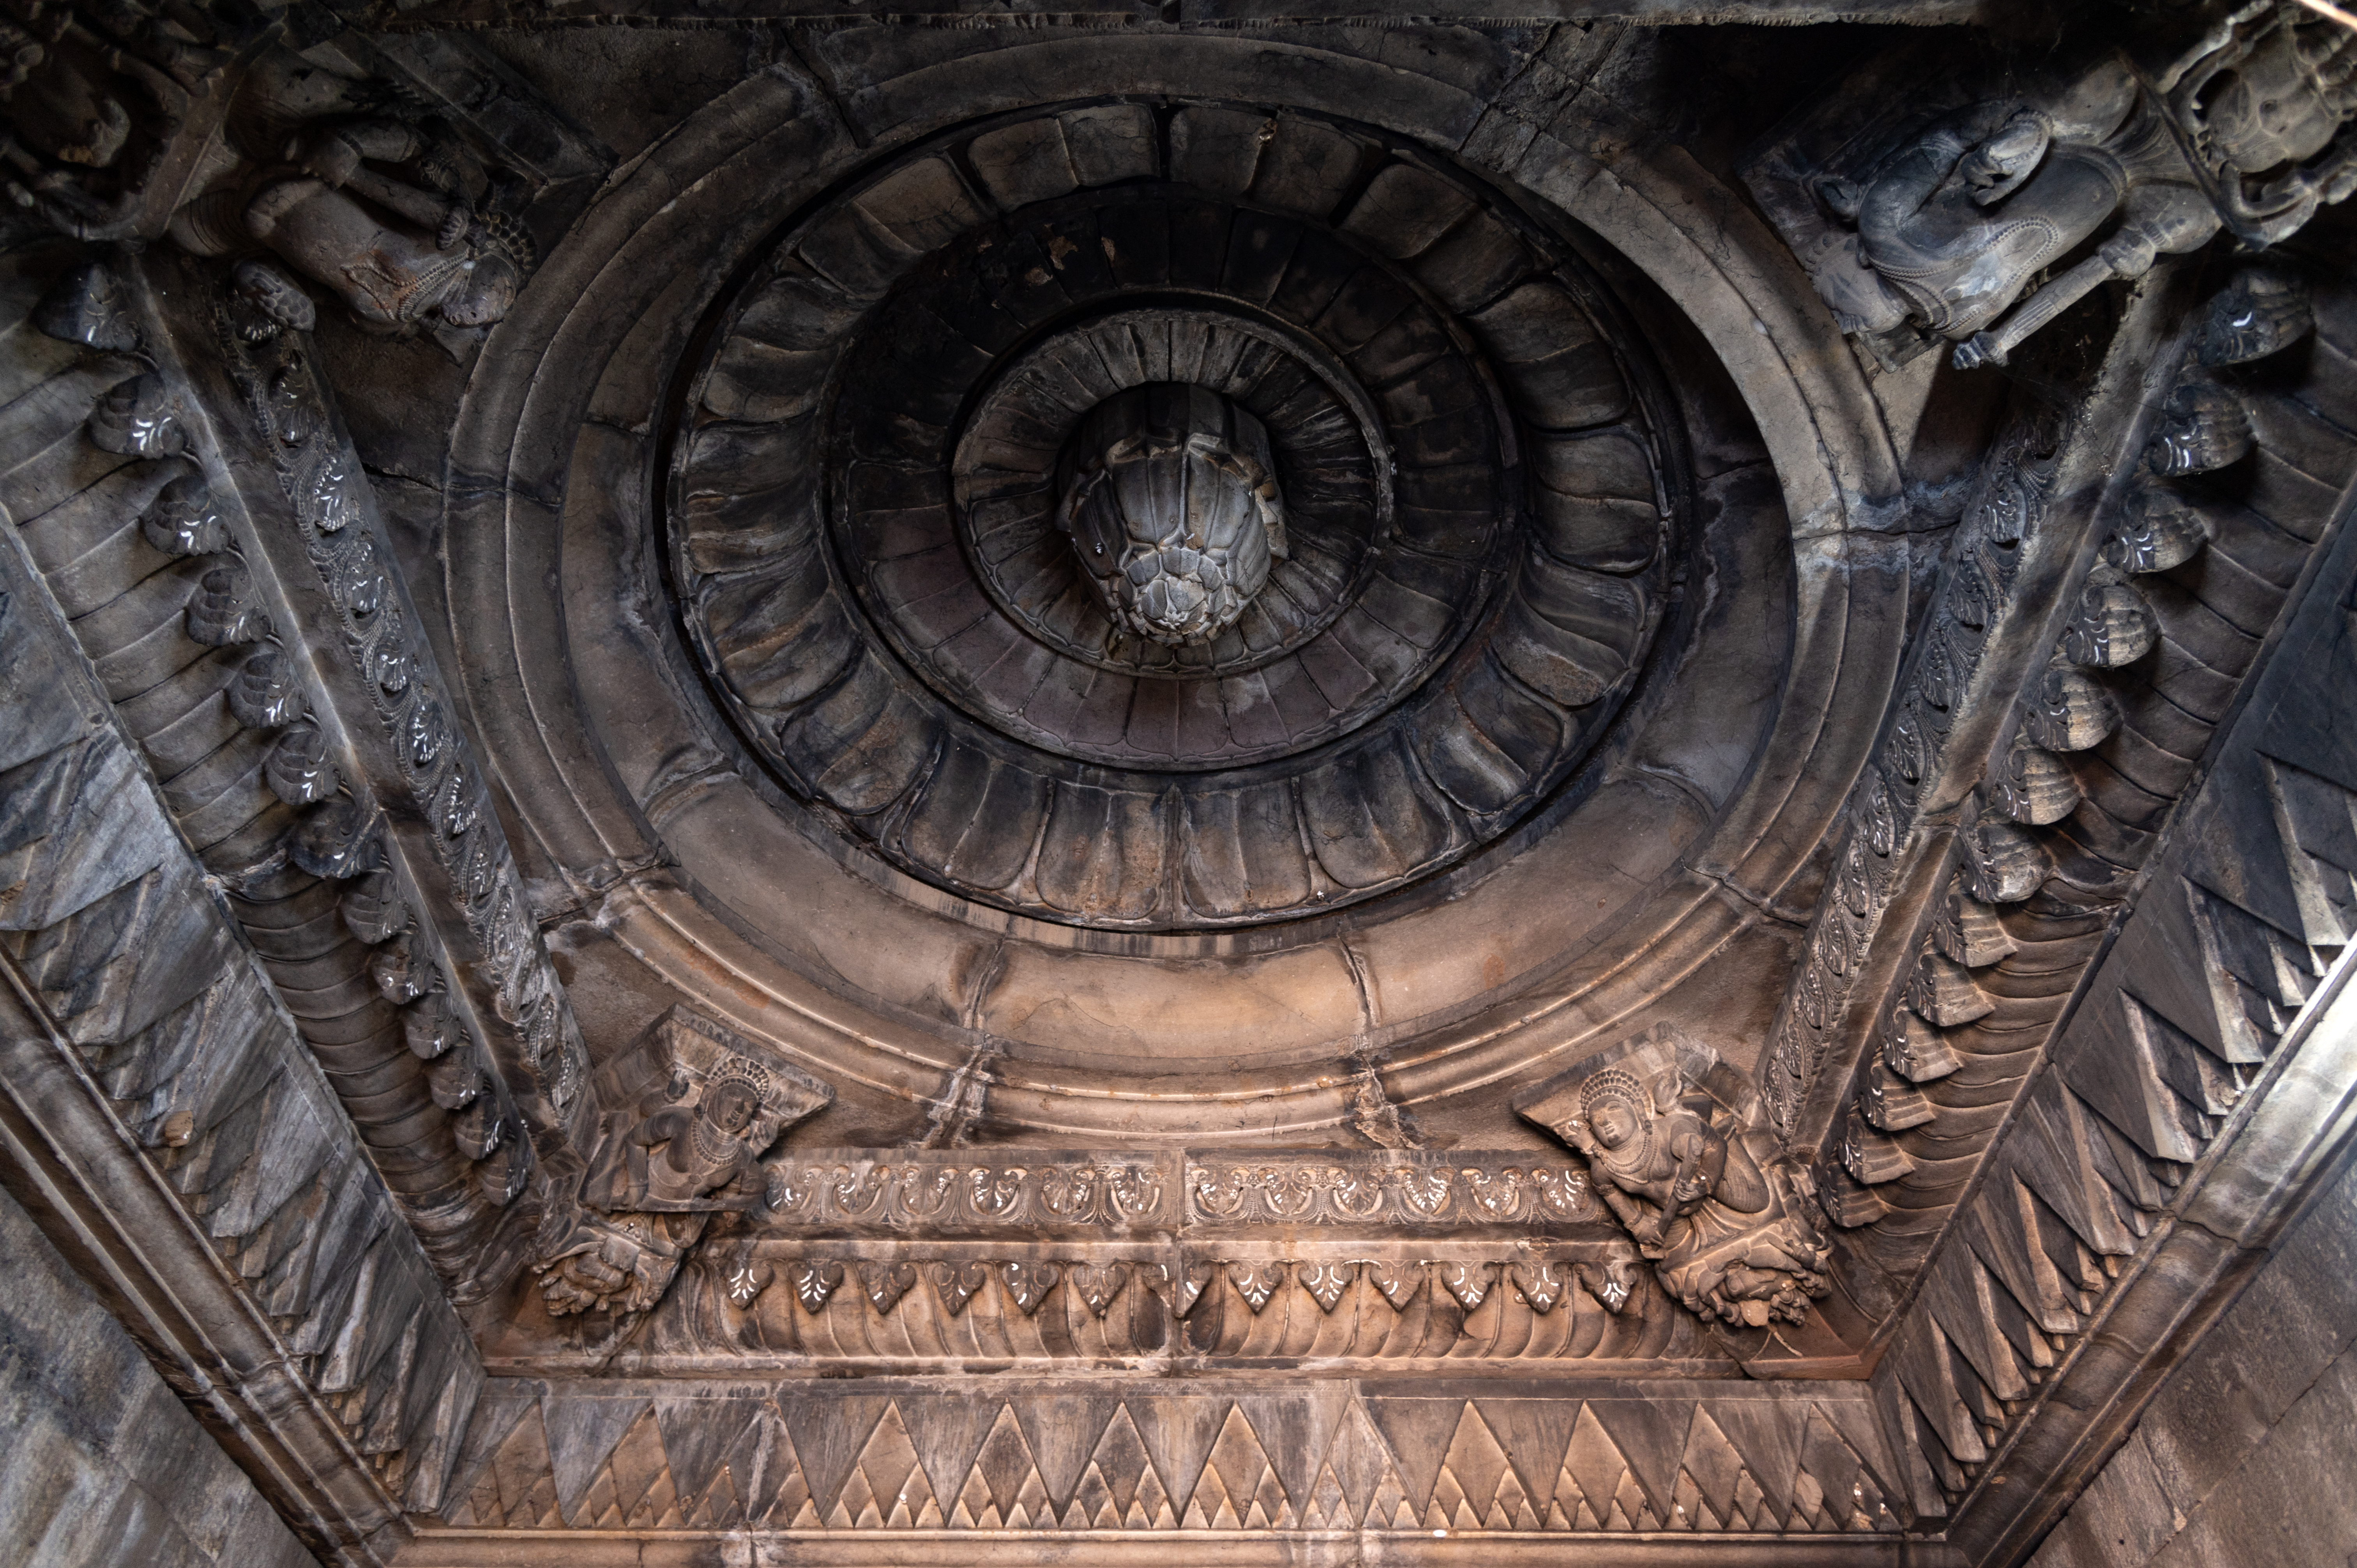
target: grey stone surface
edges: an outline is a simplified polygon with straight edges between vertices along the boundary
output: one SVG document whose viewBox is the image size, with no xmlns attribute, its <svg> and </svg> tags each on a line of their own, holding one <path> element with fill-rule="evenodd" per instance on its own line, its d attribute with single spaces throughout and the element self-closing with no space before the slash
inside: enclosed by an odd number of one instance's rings
<svg viewBox="0 0 2357 1568">
<path fill-rule="evenodd" d="M 263 1496 L 196 1422 L 127 1333 L 8 1194 L 0 1192 L 0 1253 L 8 1259 L 9 1286 L 0 1296 L 0 1424 L 8 1434 L 6 1460 L 0 1466 L 0 1514 L 7 1533 L 0 1556 L 14 1568 L 89 1568 L 136 1563 L 175 1568 L 300 1568 L 315 1561 Z"/>
<path fill-rule="evenodd" d="M 31 1212 L 307 1544 L 353 1562 L 379 1562 L 404 1533 L 401 1497 L 437 1498 L 481 1373 L 461 1323 L 340 1108 L 326 1065 L 315 1060 L 174 820 L 175 796 L 143 766 L 98 671 L 45 576 L 73 558 L 58 542 L 95 525 L 89 483 L 46 487 L 22 463 L 7 476 L 8 532 L 0 553 L 0 664 L 14 711 L 11 750 L 36 752 L 0 772 L 0 815 L 11 876 L 0 904 L 2 1167 Z M 90 412 L 80 387 L 45 401 L 38 351 L 11 360 L 35 389 L 11 406 L 20 421 L 46 402 L 70 417 Z M 88 449 L 68 422 L 50 449 L 76 458 Z M 171 559 L 150 549 L 145 579 L 172 576 Z M 136 514 L 118 514 L 118 537 L 140 545 Z M 219 683 L 172 701 L 224 703 Z M 137 589 L 82 615 L 84 628 Z"/>
<path fill-rule="evenodd" d="M 200 1430 L 136 1348 L 9 1199 L 0 1221 L 15 1273 L 5 1322 L 5 1402 L 13 1451 L 4 1495 L 12 1563 L 66 1563 L 144 1561 L 173 1564 L 245 1561 L 288 1565 L 311 1560 L 260 1496 Z"/>
<path fill-rule="evenodd" d="M 2337 1563 L 2357 1552 L 2357 1503 L 2346 1484 L 2357 1450 L 2357 1302 L 2350 1284 L 2357 1225 L 2357 1166 L 2331 1183 L 2147 1405 L 2139 1424 L 2031 1559 L 2032 1568 L 2129 1568 L 2149 1563 L 2175 1567 Z"/>
</svg>

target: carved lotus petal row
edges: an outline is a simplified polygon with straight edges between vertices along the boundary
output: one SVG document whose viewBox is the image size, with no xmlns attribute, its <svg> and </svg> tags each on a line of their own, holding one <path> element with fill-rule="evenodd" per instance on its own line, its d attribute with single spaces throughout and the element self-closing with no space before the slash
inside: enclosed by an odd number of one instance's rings
<svg viewBox="0 0 2357 1568">
<path fill-rule="evenodd" d="M 1517 1300 L 1542 1316 L 1555 1310 L 1576 1283 L 1609 1313 L 1620 1313 L 1638 1290 L 1639 1266 L 1632 1259 L 1576 1263 L 1517 1258 L 1501 1262 L 1352 1260 L 1299 1262 L 1262 1258 L 1191 1263 L 1176 1270 L 1162 1264 L 1127 1262 L 847 1261 L 805 1255 L 779 1263 L 740 1254 L 712 1265 L 730 1303 L 747 1311 L 781 1276 L 800 1305 L 813 1315 L 823 1312 L 847 1280 L 877 1316 L 888 1316 L 922 1279 L 950 1316 L 959 1316 L 994 1280 L 1008 1304 L 1024 1316 L 1035 1316 L 1050 1294 L 1061 1288 L 1101 1320 L 1132 1284 L 1161 1298 L 1175 1316 L 1187 1317 L 1200 1306 L 1211 1286 L 1221 1280 L 1256 1316 L 1294 1283 L 1326 1315 L 1334 1312 L 1361 1277 L 1394 1312 L 1405 1313 L 1430 1280 L 1466 1313 L 1475 1312 L 1504 1283 Z"/>
<path fill-rule="evenodd" d="M 2158 621 L 2133 579 L 2179 567 L 2201 553 L 2213 532 L 2198 498 L 2177 481 L 2236 462 L 2252 448 L 2251 420 L 2237 393 L 2210 374 L 2210 367 L 2268 355 L 2292 344 L 2313 326 L 2304 289 L 2282 274 L 2249 269 L 2210 302 L 2200 336 L 2198 363 L 2187 365 L 2147 439 L 2143 466 L 2100 550 L 2047 667 L 2017 704 L 2013 739 L 1984 781 L 1984 814 L 1958 837 L 1959 864 L 1842 1128 L 1833 1158 L 1849 1183 L 1830 1177 L 1821 1185 L 1830 1216 L 1846 1228 L 1872 1223 L 1889 1208 L 1870 1188 L 1907 1177 L 1916 1163 L 1892 1135 L 1933 1122 L 1937 1112 L 1917 1087 L 1955 1072 L 1962 1060 L 1943 1036 L 1990 1014 L 1996 1005 L 1974 977 L 2016 950 L 1999 912 L 2035 895 L 2053 869 L 2044 834 L 2078 809 L 2083 796 L 2072 757 L 2103 745 L 2123 720 L 2105 675 L 2141 660 L 2158 641 Z"/>
</svg>

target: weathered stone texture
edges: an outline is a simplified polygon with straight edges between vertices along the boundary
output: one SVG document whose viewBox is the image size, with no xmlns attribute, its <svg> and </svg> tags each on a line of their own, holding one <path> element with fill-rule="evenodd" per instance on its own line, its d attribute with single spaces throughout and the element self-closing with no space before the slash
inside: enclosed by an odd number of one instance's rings
<svg viewBox="0 0 2357 1568">
<path fill-rule="evenodd" d="M 2357 1495 L 2348 1484 L 2357 1455 L 2357 1165 L 2345 1168 L 2156 1394 L 2139 1423 L 2029 1562 L 2036 1568 L 2311 1568 L 2357 1558 Z"/>
<path fill-rule="evenodd" d="M 1258 0 L 1082 0 L 1063 10 L 837 0 L 41 0 L 0 23 L 0 1174 L 49 1246 L 21 1323 L 76 1337 L 52 1366 L 9 1340 L 0 1391 L 63 1389 L 113 1329 L 42 1305 L 85 1287 L 208 1433 L 158 1470 L 154 1392 L 55 1401 L 0 1463 L 0 1520 L 54 1561 L 276 1562 L 254 1496 L 310 1553 L 344 1564 L 1146 1564 L 1902 1563 L 1917 1568 L 2289 1563 L 2341 1552 L 2352 1366 L 2351 1189 L 2283 1227 L 2357 1140 L 2357 641 L 2356 34 L 2296 0 L 2144 6 L 2131 27 L 2090 5 L 1584 2 L 1412 17 L 1378 0 L 1300 16 Z"/>
<path fill-rule="evenodd" d="M 37 483 L 42 458 L 66 467 L 88 449 L 68 424 L 59 439 L 0 479 L 0 682 L 12 715 L 0 736 L 0 1166 L 44 1229 L 68 1245 L 183 1394 L 253 1469 L 273 1502 L 314 1548 L 371 1562 L 402 1536 L 401 1498 L 436 1499 L 481 1376 L 472 1344 L 253 953 L 244 946 L 127 736 L 38 566 L 57 513 L 76 504 Z M 21 421 L 48 389 L 37 385 L 0 413 Z M 88 408 L 71 392 L 59 402 L 75 416 Z"/>
<path fill-rule="evenodd" d="M 8 1286 L 0 1295 L 0 1428 L 7 1434 L 5 1463 L 0 1463 L 1 1561 L 28 1568 L 109 1568 L 119 1563 L 177 1568 L 306 1568 L 315 1561 L 263 1496 L 199 1426 L 138 1347 L 9 1194 L 0 1192 L 0 1256 L 8 1260 Z"/>
</svg>

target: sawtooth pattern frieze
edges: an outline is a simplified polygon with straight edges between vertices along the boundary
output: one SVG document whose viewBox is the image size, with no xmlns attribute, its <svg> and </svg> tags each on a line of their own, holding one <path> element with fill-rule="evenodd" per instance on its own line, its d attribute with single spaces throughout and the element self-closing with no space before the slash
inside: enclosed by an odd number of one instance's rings
<svg viewBox="0 0 2357 1568">
<path fill-rule="evenodd" d="M 1868 776 L 1773 1043 L 1767 1081 L 1789 1117 L 1824 1112 L 1809 1093 L 1821 1063 L 1859 1027 L 1878 1044 L 1827 1185 L 1845 1224 L 1875 1217 L 1873 1188 L 1907 1176 L 1915 1156 L 1891 1138 L 1971 1138 L 1969 1106 L 1942 1124 L 1942 1098 L 1987 1088 L 1980 1073 L 1940 1090 L 1962 1060 L 1949 1037 L 1965 1029 L 2035 1050 L 2041 997 L 2050 1024 L 2104 936 L 2117 906 L 2330 522 L 2351 468 L 2346 435 L 2332 420 L 2343 396 L 2341 342 L 2319 339 L 2305 369 L 2271 370 L 2341 306 L 2340 285 L 2291 260 L 2243 269 L 2195 301 L 2184 325 L 2154 348 L 2185 368 L 2152 392 L 2158 408 L 2130 421 L 2147 390 L 2132 373 L 2090 392 L 2073 413 L 2034 411 L 1985 473 L 1875 772 Z M 2060 567 L 2058 605 L 1991 592 L 2043 554 Z M 2023 623 L 1985 671 L 1979 651 L 2017 616 Z M 1947 863 L 1920 893 L 1904 890 L 1933 866 L 1923 847 L 1943 843 Z M 1990 701 L 2010 679 L 2022 682 L 2009 714 Z M 1884 1002 L 1862 1023 L 1857 1006 L 1863 983 Z M 1903 923 L 1879 934 L 1895 900 Z M 2023 656 L 2049 637 L 2043 663 Z M 2259 443 L 2254 421 L 2281 439 Z M 1949 747 L 1960 729 L 1972 749 Z"/>
<path fill-rule="evenodd" d="M 547 1527 L 621 1528 L 689 1536 L 751 1527 L 793 1531 L 1176 1530 L 1574 1533 L 1800 1531 L 1870 1536 L 1900 1530 L 1887 1451 L 1870 1404 L 1849 1392 L 1812 1400 L 1709 1399 L 1698 1389 L 1562 1399 L 1521 1383 L 1468 1394 L 1397 1391 L 1373 1383 L 1165 1393 L 994 1391 L 974 1395 L 894 1384 L 862 1392 L 718 1393 L 675 1383 L 620 1383 L 591 1393 L 523 1380 L 496 1384 L 469 1443 L 468 1491 L 442 1512 L 454 1535 L 426 1546 L 497 1545 L 502 1532 Z"/>
<path fill-rule="evenodd" d="M 651 1289 L 629 1296 L 619 1280 L 597 1300 L 549 1286 L 550 1322 L 502 1341 L 491 1353 L 507 1369 L 573 1368 L 588 1359 L 658 1372 L 830 1364 L 888 1370 L 1067 1366 L 1219 1368 L 1314 1359 L 1331 1366 L 1457 1368 L 1537 1361 L 1649 1362 L 1721 1373 L 1745 1348 L 1718 1339 L 1655 1284 L 1575 1163 L 1472 1151 L 1435 1155 L 1334 1152 L 1239 1157 L 1212 1151 L 1028 1151 L 1018 1159 L 977 1159 L 970 1154 L 791 1148 L 762 1157 L 740 1200 L 694 1204 L 699 1247 L 667 1245 Z"/>
<path fill-rule="evenodd" d="M 1652 1370 L 1719 1377 L 1734 1369 L 1731 1351 L 1648 1283 L 1624 1241 L 1404 1247 L 1368 1238 L 1354 1245 L 1200 1241 L 1175 1246 L 865 1246 L 762 1240 L 715 1246 L 699 1254 L 638 1340 L 616 1351 L 607 1339 L 534 1345 L 527 1354 L 493 1359 L 511 1369 L 568 1370 L 589 1359 L 662 1376 L 799 1369 L 817 1361 L 868 1372 L 1103 1370 L 1211 1372 L 1292 1366 L 1307 1359 L 1338 1371 L 1508 1374 L 1539 1363 L 1606 1374 L 1640 1361 Z"/>
<path fill-rule="evenodd" d="M 1915 1428 L 1928 1467 L 1980 1541 L 2031 1540 L 2055 1502 L 1993 1492 L 1989 1477 L 2023 1464 L 2058 1463 L 2104 1427 L 2093 1414 L 2143 1359 L 2160 1354 L 2179 1319 L 2268 1220 L 2215 1186 L 2236 1169 L 2217 1157 L 2271 1113 L 2298 1123 L 2266 1134 L 2291 1147 L 2335 1130 L 2330 1106 L 2273 1112 L 2266 1094 L 2284 1081 L 2323 1071 L 2346 1042 L 2318 1016 L 2347 975 L 2357 776 L 2342 725 L 2330 721 L 2355 673 L 2349 618 L 2352 542 L 2344 526 L 2330 534 L 2277 655 L 2148 870 L 2148 879 L 2018 1101 L 2019 1125 L 1988 1153 L 1978 1183 L 1955 1203 L 1910 1309 L 1892 1325 L 1887 1391 Z M 2357 452 L 2343 435 L 2341 521 Z M 2319 310 L 2319 330 L 2346 333 L 2340 311 Z M 2328 1065 L 2306 1068 L 2302 1053 L 2318 1051 Z M 2349 367 L 2346 336 L 2330 351 Z M 2212 548 L 2235 539 L 2222 526 Z"/>
<path fill-rule="evenodd" d="M 537 1211 L 534 1135 L 564 1168 L 587 1063 L 464 737 L 456 732 L 355 454 L 302 348 L 318 308 L 289 267 L 375 329 L 435 336 L 449 354 L 469 353 L 511 298 L 535 252 L 522 221 L 527 198 L 588 171 L 580 140 L 526 104 L 479 55 L 359 38 L 326 11 L 294 16 L 195 7 L 144 26 L 131 11 L 57 6 L 20 52 L 9 102 L 29 141 L 18 206 L 81 241 L 172 242 L 148 263 L 37 245 L 16 257 L 17 374 L 51 383 L 14 406 L 42 456 L 11 505 L 39 518 L 38 560 L 191 843 L 216 875 L 445 1276 L 467 1298 L 497 1287 L 524 1259 Z M 88 145 L 43 138 L 88 102 L 127 130 Z M 76 364 L 35 336 L 80 347 Z"/>
</svg>

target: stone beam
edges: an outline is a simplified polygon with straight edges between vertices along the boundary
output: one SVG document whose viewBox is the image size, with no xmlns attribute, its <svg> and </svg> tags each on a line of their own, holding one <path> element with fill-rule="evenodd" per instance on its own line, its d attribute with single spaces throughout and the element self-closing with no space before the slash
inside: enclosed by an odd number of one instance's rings
<svg viewBox="0 0 2357 1568">
<path fill-rule="evenodd" d="M 384 1563 L 410 1532 L 404 1509 L 437 1506 L 482 1377 L 471 1341 L 212 882 L 188 850 L 140 753 L 125 736 L 35 561 L 55 537 L 56 509 L 27 502 L 31 477 L 56 451 L 16 443 L 0 553 L 0 1172 L 20 1202 L 133 1333 L 169 1381 L 310 1547 L 336 1563 Z"/>
</svg>

